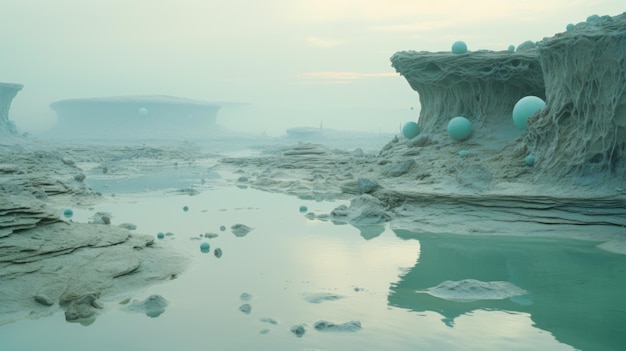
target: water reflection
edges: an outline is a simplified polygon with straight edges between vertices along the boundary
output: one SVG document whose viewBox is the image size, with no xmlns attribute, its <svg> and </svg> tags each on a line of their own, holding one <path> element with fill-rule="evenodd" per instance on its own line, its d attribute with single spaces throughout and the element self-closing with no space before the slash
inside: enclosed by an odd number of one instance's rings
<svg viewBox="0 0 626 351">
<path fill-rule="evenodd" d="M 559 341 L 583 350 L 622 350 L 626 344 L 626 337 L 622 330 L 626 320 L 626 303 L 623 298 L 626 286 L 626 257 L 603 252 L 595 248 L 596 243 L 581 241 L 532 238 L 486 237 L 420 234 L 396 229 L 396 236 L 406 240 L 419 240 L 421 250 L 418 263 L 404 274 L 397 283 L 392 284 L 388 300 L 390 305 L 418 312 L 436 312 L 442 316 L 441 322 L 454 329 L 459 320 L 482 311 L 504 311 L 528 314 L 537 328 L 550 332 Z M 452 301 L 419 292 L 435 286 L 446 280 L 460 281 L 466 279 L 474 279 L 486 282 L 493 281 L 509 282 L 529 292 L 529 294 L 501 300 Z"/>
</svg>

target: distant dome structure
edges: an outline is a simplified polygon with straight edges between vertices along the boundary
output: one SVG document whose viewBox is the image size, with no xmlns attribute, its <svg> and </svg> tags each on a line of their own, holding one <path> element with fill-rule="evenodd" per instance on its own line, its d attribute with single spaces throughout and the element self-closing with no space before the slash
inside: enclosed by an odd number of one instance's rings
<svg viewBox="0 0 626 351">
<path fill-rule="evenodd" d="M 127 137 L 154 138 L 162 138 L 208 134 L 216 125 L 216 116 L 222 105 L 205 101 L 161 95 L 150 95 L 148 96 L 121 96 L 62 100 L 54 102 L 50 106 L 57 114 L 57 124 L 53 133 L 67 136 L 84 137 L 123 138 Z"/>
</svg>

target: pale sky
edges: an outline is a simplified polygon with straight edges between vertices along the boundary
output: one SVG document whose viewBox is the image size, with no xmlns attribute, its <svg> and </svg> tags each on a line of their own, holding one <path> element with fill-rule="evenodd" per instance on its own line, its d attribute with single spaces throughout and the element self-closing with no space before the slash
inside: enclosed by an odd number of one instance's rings
<svg viewBox="0 0 626 351">
<path fill-rule="evenodd" d="M 286 128 L 297 126 L 319 126 L 321 121 L 328 128 L 368 131 L 396 132 L 405 121 L 418 119 L 419 97 L 390 65 L 389 56 L 404 50 L 448 51 L 455 40 L 464 40 L 470 50 L 502 50 L 529 40 L 537 41 L 563 31 L 567 24 L 584 21 L 591 14 L 614 16 L 626 11 L 623 0 L 532 0 L 526 1 L 490 0 L 412 0 L 138 0 L 0 0 L 0 82 L 21 83 L 25 86 L 13 102 L 10 117 L 22 131 L 37 131 L 53 124 L 56 117 L 47 105 L 59 99 L 125 95 L 169 95 L 211 101 L 230 101 L 251 103 L 245 107 L 223 110 L 218 116 L 218 123 L 229 128 L 258 133 L 282 134 Z"/>
</svg>

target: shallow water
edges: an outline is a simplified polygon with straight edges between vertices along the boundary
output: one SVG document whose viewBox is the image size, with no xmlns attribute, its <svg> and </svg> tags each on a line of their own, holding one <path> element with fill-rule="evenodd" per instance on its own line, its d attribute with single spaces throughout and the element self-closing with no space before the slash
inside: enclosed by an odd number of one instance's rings
<svg viewBox="0 0 626 351">
<path fill-rule="evenodd" d="M 253 350 L 622 350 L 626 345 L 626 338 L 621 328 L 626 324 L 626 303 L 622 297 L 626 287 L 626 257 L 598 250 L 595 243 L 569 240 L 443 235 L 394 231 L 385 226 L 361 228 L 308 219 L 298 208 L 303 205 L 316 214 L 328 213 L 342 202 L 316 202 L 236 187 L 209 189 L 196 196 L 159 193 L 129 194 L 113 187 L 107 190 L 119 194 L 106 203 L 90 209 L 75 209 L 73 221 L 86 222 L 97 211 L 111 212 L 113 225 L 128 222 L 138 225 L 136 232 L 155 235 L 159 232 L 174 233 L 156 243 L 183 250 L 192 258 L 189 268 L 177 279 L 119 297 L 141 300 L 155 293 L 170 301 L 164 313 L 155 318 L 127 311 L 118 303 L 106 303 L 105 312 L 89 326 L 66 322 L 62 313 L 43 319 L 18 322 L 0 327 L 0 350 L 185 350 L 190 349 Z M 447 299 L 423 292 L 445 281 L 461 281 L 467 279 L 489 282 L 507 282 L 529 293 L 501 299 L 476 299 L 476 288 L 467 287 L 475 295 L 469 300 Z M 362 329 L 354 331 L 317 331 L 313 325 L 321 319 L 336 323 L 359 321 Z M 246 236 L 235 236 L 229 227 L 241 223 L 254 229 Z M 306 332 L 301 338 L 289 331 L 295 325 L 303 325 Z M 201 242 L 210 242 L 210 253 L 201 253 Z M 249 314 L 241 312 L 240 306 L 247 303 L 252 307 Z M 200 238 L 206 232 L 218 234 L 214 239 Z M 215 247 L 224 251 L 221 259 L 214 256 Z"/>
</svg>

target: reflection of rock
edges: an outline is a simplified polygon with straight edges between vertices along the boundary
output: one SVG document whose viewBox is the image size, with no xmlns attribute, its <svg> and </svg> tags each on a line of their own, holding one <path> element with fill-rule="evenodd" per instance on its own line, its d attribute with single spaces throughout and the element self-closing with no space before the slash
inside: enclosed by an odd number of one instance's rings
<svg viewBox="0 0 626 351">
<path fill-rule="evenodd" d="M 59 303 L 62 306 L 66 308 L 65 316 L 67 321 L 78 321 L 82 324 L 88 325 L 92 323 L 96 316 L 98 310 L 102 309 L 102 305 L 97 301 L 100 296 L 99 292 L 93 293 L 82 294 L 79 292 L 66 292 L 61 297 Z"/>
<path fill-rule="evenodd" d="M 314 323 L 314 327 L 317 331 L 324 332 L 355 332 L 361 330 L 362 327 L 360 321 L 356 321 L 354 320 L 339 324 L 323 320 L 321 320 Z"/>
<path fill-rule="evenodd" d="M 124 308 L 127 311 L 142 313 L 145 313 L 148 317 L 155 318 L 160 316 L 165 310 L 169 303 L 166 299 L 159 295 L 152 295 L 142 301 L 134 301 Z"/>
<path fill-rule="evenodd" d="M 290 331 L 295 335 L 298 337 L 302 337 L 306 332 L 305 326 L 302 324 L 298 324 L 300 325 L 295 325 L 290 328 Z"/>
<path fill-rule="evenodd" d="M 371 224 L 369 225 L 354 225 L 360 232 L 361 237 L 362 237 L 366 240 L 370 240 L 379 236 L 385 231 L 385 226 L 380 224 Z"/>
<path fill-rule="evenodd" d="M 467 302 L 481 300 L 499 300 L 527 294 L 528 292 L 509 282 L 503 281 L 481 281 L 473 279 L 466 279 L 458 281 L 444 281 L 439 284 L 424 291 L 423 292 L 439 298 L 452 301 Z"/>
</svg>

